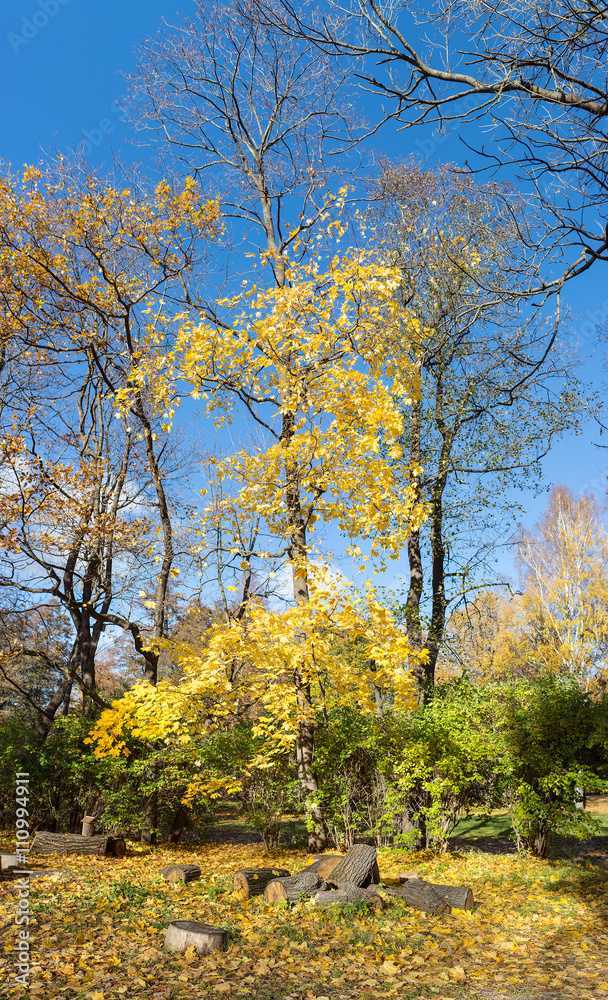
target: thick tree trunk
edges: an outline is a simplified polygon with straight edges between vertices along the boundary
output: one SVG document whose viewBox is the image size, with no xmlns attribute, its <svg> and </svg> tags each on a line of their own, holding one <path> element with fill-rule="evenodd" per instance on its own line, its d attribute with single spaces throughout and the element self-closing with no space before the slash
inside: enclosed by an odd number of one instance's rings
<svg viewBox="0 0 608 1000">
<path fill-rule="evenodd" d="M 66 674 L 62 678 L 56 690 L 43 710 L 39 709 L 36 719 L 36 731 L 42 742 L 45 740 L 50 730 L 59 709 L 62 705 L 69 707 L 72 685 L 70 678 Z"/>
<path fill-rule="evenodd" d="M 372 882 L 377 873 L 377 852 L 375 847 L 364 844 L 355 844 L 348 851 L 342 860 L 333 870 L 328 878 L 330 883 L 339 887 L 345 882 L 366 889 Z"/>
<path fill-rule="evenodd" d="M 424 883 L 432 886 L 439 895 L 452 907 L 457 909 L 468 910 L 472 909 L 474 905 L 474 898 L 472 890 L 468 887 L 462 886 L 448 886 L 430 883 Z"/>
<path fill-rule="evenodd" d="M 201 875 L 201 870 L 199 866 L 195 864 L 175 864 L 164 867 L 160 872 L 166 882 L 173 882 L 180 881 L 184 883 L 200 879 Z"/>
<path fill-rule="evenodd" d="M 187 827 L 189 813 L 187 806 L 180 803 L 177 808 L 169 835 L 169 842 L 178 844 L 183 830 Z"/>
<path fill-rule="evenodd" d="M 320 855 L 315 858 L 314 862 L 307 866 L 303 871 L 313 872 L 317 874 L 323 879 L 327 879 L 340 862 L 344 859 L 344 855 Z"/>
<path fill-rule="evenodd" d="M 260 869 L 251 869 L 241 870 L 235 873 L 233 877 L 233 891 L 239 893 L 243 899 L 262 894 L 269 883 L 278 878 L 288 878 L 292 876 L 288 870 L 280 868 L 262 868 Z"/>
<path fill-rule="evenodd" d="M 207 954 L 212 951 L 221 951 L 225 945 L 227 938 L 227 930 L 189 920 L 171 922 L 167 928 L 164 945 L 166 950 L 172 952 L 184 952 L 191 946 L 202 955 Z"/>
<path fill-rule="evenodd" d="M 324 821 L 321 809 L 316 799 L 318 792 L 318 781 L 313 767 L 314 747 L 314 725 L 310 722 L 299 722 L 296 744 L 296 754 L 299 782 L 305 797 L 306 818 L 308 827 L 308 848 L 311 853 L 322 851 L 327 846 L 327 838 Z M 310 701 L 310 693 L 308 689 L 308 697 L 302 696 L 302 702 L 308 706 Z"/>
<path fill-rule="evenodd" d="M 313 901 L 316 906 L 324 907 L 335 905 L 346 905 L 359 902 L 364 902 L 379 909 L 382 909 L 382 901 L 380 896 L 370 890 L 359 887 L 351 883 L 343 882 L 337 890 L 320 891 L 313 896 Z"/>
<path fill-rule="evenodd" d="M 79 835 L 53 833 L 46 831 L 38 831 L 35 836 L 31 852 L 45 855 L 52 854 L 83 854 L 108 855 L 120 858 L 124 857 L 126 852 L 125 841 L 121 838 L 100 835 L 87 837 Z"/>
</svg>

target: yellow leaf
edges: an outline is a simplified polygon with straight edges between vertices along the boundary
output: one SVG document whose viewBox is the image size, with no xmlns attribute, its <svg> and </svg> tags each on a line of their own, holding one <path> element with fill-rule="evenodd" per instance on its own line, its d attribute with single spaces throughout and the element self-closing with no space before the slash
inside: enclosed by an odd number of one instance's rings
<svg viewBox="0 0 608 1000">
<path fill-rule="evenodd" d="M 460 966 L 453 966 L 449 971 L 452 976 L 456 978 L 462 978 L 466 976 L 465 970 Z"/>
</svg>

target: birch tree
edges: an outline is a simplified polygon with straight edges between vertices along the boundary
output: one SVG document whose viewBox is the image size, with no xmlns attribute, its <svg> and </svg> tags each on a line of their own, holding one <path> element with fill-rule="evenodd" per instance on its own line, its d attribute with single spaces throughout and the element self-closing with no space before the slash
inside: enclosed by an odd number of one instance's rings
<svg viewBox="0 0 608 1000">
<path fill-rule="evenodd" d="M 532 678 L 548 673 L 571 677 L 590 690 L 603 683 L 608 646 L 608 594 L 605 583 L 608 554 L 608 540 L 604 506 L 593 493 L 576 497 L 563 485 L 552 490 L 546 510 L 533 530 L 521 531 L 518 546 L 519 592 L 478 596 L 468 610 L 459 612 L 450 623 L 451 647 L 456 653 L 459 664 L 480 680 L 502 679 L 514 676 Z"/>
</svg>

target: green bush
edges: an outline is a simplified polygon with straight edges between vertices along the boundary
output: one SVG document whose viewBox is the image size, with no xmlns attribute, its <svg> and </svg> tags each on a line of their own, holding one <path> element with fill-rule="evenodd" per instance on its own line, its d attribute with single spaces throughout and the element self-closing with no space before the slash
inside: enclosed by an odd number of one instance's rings
<svg viewBox="0 0 608 1000">
<path fill-rule="evenodd" d="M 607 789 L 606 703 L 593 701 L 574 679 L 549 675 L 531 682 L 523 681 L 491 686 L 487 691 L 491 698 L 500 732 L 503 754 L 497 765 L 505 800 L 510 809 L 519 851 L 545 857 L 552 836 L 560 834 L 584 838 L 595 832 L 597 825 L 591 816 L 578 808 L 582 790 L 601 791 Z"/>
</svg>

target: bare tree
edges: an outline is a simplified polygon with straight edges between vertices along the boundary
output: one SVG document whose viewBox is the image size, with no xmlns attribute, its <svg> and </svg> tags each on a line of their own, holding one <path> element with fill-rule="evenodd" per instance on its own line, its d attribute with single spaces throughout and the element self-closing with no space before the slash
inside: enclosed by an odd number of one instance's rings
<svg viewBox="0 0 608 1000">
<path fill-rule="evenodd" d="M 177 26 L 167 25 L 154 41 L 143 44 L 137 72 L 130 79 L 132 94 L 128 109 L 139 130 L 150 130 L 157 144 L 189 172 L 212 171 L 222 193 L 223 216 L 246 224 L 231 230 L 231 241 L 253 243 L 258 232 L 279 286 L 284 283 L 284 254 L 308 236 L 324 214 L 332 209 L 336 192 L 329 188 L 346 170 L 343 155 L 361 139 L 364 129 L 354 127 L 347 86 L 349 66 L 334 54 L 322 55 L 316 45 L 282 35 L 259 24 L 250 10 L 216 0 L 211 5 L 197 0 L 195 18 Z"/>
<path fill-rule="evenodd" d="M 523 207 L 509 188 L 475 184 L 470 176 L 455 175 L 449 166 L 425 172 L 411 162 L 397 165 L 386 163 L 377 185 L 370 220 L 376 223 L 378 240 L 403 271 L 402 297 L 418 320 L 420 332 L 410 351 L 420 377 L 420 392 L 405 415 L 404 462 L 419 470 L 415 480 L 420 500 L 428 504 L 429 518 L 408 540 L 410 582 L 403 615 L 413 647 L 428 650 L 428 660 L 414 669 L 423 700 L 432 697 L 435 667 L 444 639 L 447 609 L 465 601 L 482 586 L 499 582 L 487 565 L 497 543 L 515 531 L 512 489 L 518 485 L 540 485 L 541 460 L 559 435 L 576 427 L 589 402 L 574 375 L 574 361 L 561 342 L 558 322 L 550 328 L 518 306 L 506 263 L 517 240 L 517 215 Z M 511 212 L 500 211 L 505 200 L 510 202 Z"/>
<path fill-rule="evenodd" d="M 558 274 L 550 269 L 522 291 L 551 293 L 599 259 L 608 261 L 608 188 L 606 184 L 608 137 L 605 124 L 608 114 L 608 5 L 590 0 L 555 4 L 528 0 L 515 5 L 501 0 L 456 0 L 425 10 L 412 3 L 389 5 L 373 0 L 353 0 L 347 7 L 333 2 L 327 11 L 308 4 L 301 8 L 286 0 L 253 0 L 260 22 L 285 34 L 317 45 L 321 54 L 348 54 L 357 60 L 356 74 L 364 88 L 392 104 L 392 114 L 404 129 L 427 123 L 443 129 L 467 122 L 478 122 L 488 136 L 476 150 L 488 169 L 510 165 L 527 184 L 527 191 L 541 212 L 529 238 L 523 230 L 522 241 L 539 271 L 547 259 L 562 261 Z"/>
</svg>

